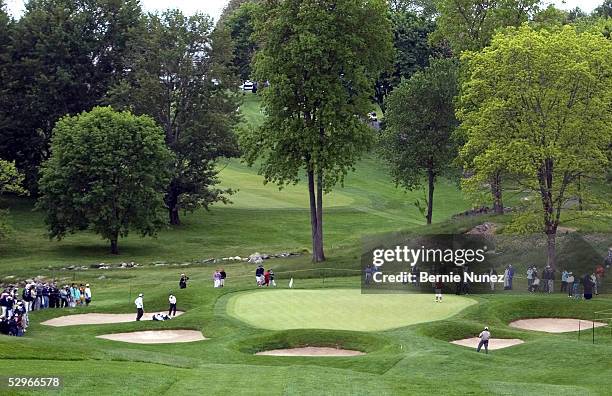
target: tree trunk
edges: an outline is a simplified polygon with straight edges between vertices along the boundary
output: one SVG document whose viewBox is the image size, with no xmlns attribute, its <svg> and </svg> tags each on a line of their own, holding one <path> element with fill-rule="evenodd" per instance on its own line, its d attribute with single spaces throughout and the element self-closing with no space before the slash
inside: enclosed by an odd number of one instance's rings
<svg viewBox="0 0 612 396">
<path fill-rule="evenodd" d="M 318 208 L 317 202 L 322 202 L 322 196 L 320 195 L 321 187 L 319 182 L 315 187 L 315 178 L 314 171 L 310 170 L 307 172 L 308 176 L 309 202 L 310 204 L 311 229 L 312 243 L 312 258 L 313 262 L 320 262 L 325 260 L 323 252 L 322 227 L 319 221 L 320 217 L 322 220 L 322 209 Z M 319 179 L 320 175 L 316 177 Z"/>
<path fill-rule="evenodd" d="M 118 246 L 118 232 L 115 232 L 113 236 L 112 236 L 110 240 L 111 246 L 111 254 L 116 255 L 120 254 L 119 253 Z"/>
<path fill-rule="evenodd" d="M 174 225 L 180 225 L 179 207 L 178 204 L 179 199 L 179 195 L 176 190 L 172 185 L 166 195 L 165 199 L 168 211 L 169 217 L 169 224 Z"/>
<path fill-rule="evenodd" d="M 556 269 L 556 228 L 555 230 L 549 233 L 547 230 L 547 265 L 549 265 L 554 269 Z"/>
<path fill-rule="evenodd" d="M 502 197 L 501 174 L 499 171 L 495 173 L 490 182 L 491 187 L 491 191 L 493 203 L 493 210 L 495 214 L 504 214 L 504 210 Z"/>
<path fill-rule="evenodd" d="M 314 250 L 316 253 L 316 261 L 319 262 L 325 261 L 325 258 L 323 244 L 323 176 L 320 170 L 317 175 L 317 231 L 316 246 Z"/>
<path fill-rule="evenodd" d="M 427 221 L 427 224 L 432 224 L 433 205 L 435 182 L 435 176 L 433 171 L 430 167 L 428 170 L 428 190 L 427 213 L 426 217 Z"/>
<path fill-rule="evenodd" d="M 577 178 L 578 199 L 578 207 L 579 211 L 583 211 L 583 203 L 581 187 L 581 177 L 580 174 Z"/>
</svg>

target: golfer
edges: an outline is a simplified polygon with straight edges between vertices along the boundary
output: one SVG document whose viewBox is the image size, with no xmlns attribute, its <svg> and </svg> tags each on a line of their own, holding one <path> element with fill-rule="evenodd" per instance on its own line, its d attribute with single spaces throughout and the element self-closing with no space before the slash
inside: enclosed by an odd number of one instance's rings
<svg viewBox="0 0 612 396">
<path fill-rule="evenodd" d="M 169 309 L 168 316 L 176 316 L 176 306 L 177 302 L 176 297 L 172 294 L 170 294 L 168 299 L 169 303 Z"/>
<path fill-rule="evenodd" d="M 479 344 L 477 348 L 477 352 L 481 352 L 480 351 L 483 345 L 484 346 L 486 354 L 488 354 L 488 346 L 491 335 L 488 327 L 485 327 L 483 331 L 479 334 L 478 338 L 480 338 L 480 340 Z"/>
<path fill-rule="evenodd" d="M 137 314 L 136 321 L 140 321 L 144 313 L 144 306 L 143 299 L 143 295 L 141 292 L 136 299 L 135 302 L 135 303 L 137 310 Z"/>
<path fill-rule="evenodd" d="M 434 287 L 435 293 L 435 302 L 442 302 L 442 297 L 443 283 L 439 280 L 435 283 Z"/>
</svg>

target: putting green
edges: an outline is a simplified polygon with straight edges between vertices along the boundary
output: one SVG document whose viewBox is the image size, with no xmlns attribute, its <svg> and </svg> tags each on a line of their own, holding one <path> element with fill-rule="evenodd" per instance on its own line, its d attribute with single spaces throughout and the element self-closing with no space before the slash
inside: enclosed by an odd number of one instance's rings
<svg viewBox="0 0 612 396">
<path fill-rule="evenodd" d="M 287 289 L 279 290 L 259 289 L 254 291 L 241 293 L 231 297 L 228 301 L 226 308 L 229 315 L 256 327 L 274 330 L 301 329 L 323 329 L 365 331 L 378 331 L 449 318 L 465 308 L 477 302 L 469 298 L 452 295 L 444 296 L 444 303 L 435 303 L 433 294 L 363 294 L 357 289 L 329 289 L 295 290 Z"/>
</svg>

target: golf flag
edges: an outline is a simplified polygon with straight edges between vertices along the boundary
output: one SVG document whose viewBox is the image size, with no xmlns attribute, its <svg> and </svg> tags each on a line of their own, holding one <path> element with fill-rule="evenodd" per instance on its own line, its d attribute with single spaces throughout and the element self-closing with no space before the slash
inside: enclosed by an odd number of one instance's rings
<svg viewBox="0 0 612 396">
<path fill-rule="evenodd" d="M 292 288 L 293 286 L 293 278 L 291 278 L 289 284 L 289 288 Z"/>
</svg>

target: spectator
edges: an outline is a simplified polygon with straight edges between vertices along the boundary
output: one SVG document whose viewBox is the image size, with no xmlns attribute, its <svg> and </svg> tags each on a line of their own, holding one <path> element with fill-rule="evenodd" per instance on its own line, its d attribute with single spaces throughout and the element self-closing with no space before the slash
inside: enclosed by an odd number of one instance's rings
<svg viewBox="0 0 612 396">
<path fill-rule="evenodd" d="M 263 285 L 264 279 L 264 270 L 263 265 L 259 264 L 256 270 L 255 274 L 256 278 L 257 286 L 260 287 Z"/>
<path fill-rule="evenodd" d="M 180 278 L 179 283 L 180 290 L 181 289 L 185 289 L 187 286 L 187 282 L 189 279 L 189 277 L 188 277 L 183 273 Z"/>
<path fill-rule="evenodd" d="M 566 280 L 567 284 L 567 288 L 568 296 L 569 297 L 571 298 L 573 295 L 573 288 L 575 280 L 575 278 L 573 274 L 573 272 L 569 272 Z"/>
<path fill-rule="evenodd" d="M 80 301 L 80 294 L 78 289 L 74 283 L 73 283 L 70 288 L 70 307 L 76 307 L 77 303 Z"/>
<path fill-rule="evenodd" d="M 593 272 L 590 277 L 592 285 L 593 291 L 593 292 L 596 296 L 600 293 L 598 293 L 598 289 L 597 278 L 595 272 Z"/>
<path fill-rule="evenodd" d="M 505 270 L 504 273 L 504 289 L 507 290 L 512 290 L 513 285 L 514 269 L 510 263 Z"/>
<path fill-rule="evenodd" d="M 593 287 L 591 279 L 591 277 L 589 274 L 585 274 L 582 279 L 583 283 L 583 293 L 584 297 L 586 300 L 590 300 L 592 298 L 593 294 Z"/>
<path fill-rule="evenodd" d="M 533 271 L 534 273 L 533 267 L 528 267 L 527 271 L 527 275 L 528 291 L 531 291 L 531 289 L 533 281 Z"/>
<path fill-rule="evenodd" d="M 274 287 L 276 287 L 275 276 L 275 275 L 272 269 L 269 269 L 269 283 Z"/>
<path fill-rule="evenodd" d="M 578 277 L 575 277 L 575 279 L 573 285 L 573 295 L 574 299 L 581 299 L 582 297 L 582 295 L 580 293 L 580 281 Z"/>
<path fill-rule="evenodd" d="M 214 288 L 216 288 L 220 287 L 220 281 L 221 277 L 220 272 L 217 268 L 213 274 L 213 276 L 212 276 Z"/>
<path fill-rule="evenodd" d="M 68 286 L 66 286 L 60 289 L 60 308 L 65 308 L 69 306 L 69 290 Z"/>
<path fill-rule="evenodd" d="M 364 271 L 365 277 L 364 281 L 365 285 L 369 285 L 371 283 L 372 279 L 372 268 L 370 264 L 368 264 L 365 269 Z"/>
<path fill-rule="evenodd" d="M 91 303 L 92 298 L 92 294 L 91 289 L 89 284 L 86 284 L 85 287 L 84 292 L 85 298 L 85 302 L 87 306 Z"/>
<path fill-rule="evenodd" d="M 537 292 L 539 288 L 541 282 L 539 277 L 538 276 L 534 274 L 534 278 L 532 284 L 531 292 Z"/>
<path fill-rule="evenodd" d="M 270 279 L 270 272 L 268 269 L 264 274 L 264 283 L 266 287 L 269 287 Z"/>
<path fill-rule="evenodd" d="M 227 275 L 224 269 L 225 268 L 221 268 L 220 273 L 220 287 L 224 287 L 225 281 L 225 280 L 227 277 Z"/>
<path fill-rule="evenodd" d="M 491 277 L 490 279 L 496 278 L 498 274 L 495 268 L 491 267 L 490 271 L 489 269 L 489 274 Z M 490 282 L 490 285 L 491 291 L 495 291 L 495 283 L 492 279 Z"/>
<path fill-rule="evenodd" d="M 81 306 L 85 305 L 85 286 L 82 284 L 80 284 L 79 289 L 79 303 Z"/>
<path fill-rule="evenodd" d="M 442 301 L 442 297 L 443 283 L 439 280 L 434 284 L 435 298 L 435 302 L 438 303 L 438 302 L 441 303 Z"/>
<path fill-rule="evenodd" d="M 549 265 L 547 265 L 544 271 L 544 273 L 543 277 L 545 282 L 544 283 L 545 292 L 549 293 L 553 293 L 554 289 L 554 269 Z"/>
<path fill-rule="evenodd" d="M 564 269 L 561 276 L 561 292 L 567 292 L 567 282 L 569 275 L 568 271 L 565 269 Z"/>
</svg>

